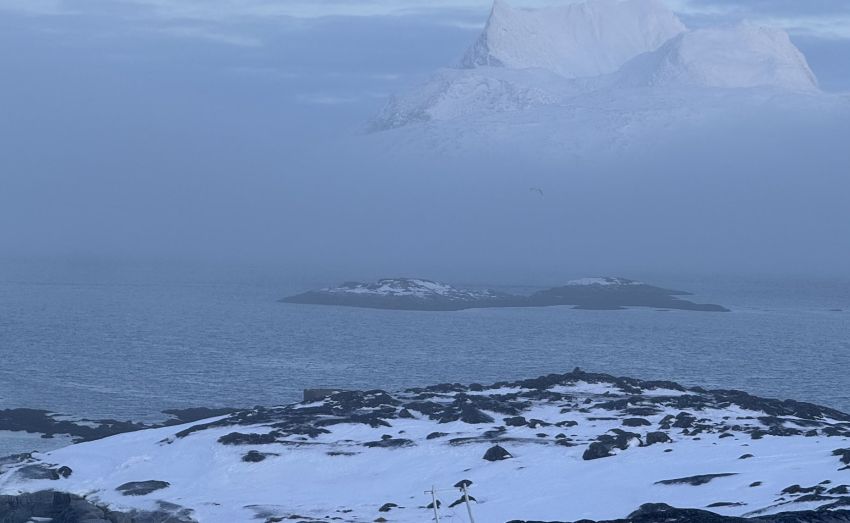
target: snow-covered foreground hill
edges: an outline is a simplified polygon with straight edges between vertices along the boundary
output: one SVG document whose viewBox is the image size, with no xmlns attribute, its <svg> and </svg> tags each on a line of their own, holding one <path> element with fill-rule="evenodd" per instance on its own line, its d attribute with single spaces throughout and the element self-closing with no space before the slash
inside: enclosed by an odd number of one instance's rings
<svg viewBox="0 0 850 523">
<path fill-rule="evenodd" d="M 193 424 L 134 432 L 5 462 L 0 480 L 4 495 L 52 489 L 86 496 L 88 500 L 122 510 L 171 510 L 204 522 L 308 520 L 422 522 L 432 517 L 429 489 L 437 487 L 442 519 L 466 522 L 465 504 L 451 505 L 461 497 L 454 485 L 468 479 L 473 513 L 478 521 L 607 519 L 626 516 L 643 503 L 660 502 L 680 507 L 705 508 L 720 514 L 753 516 L 815 509 L 830 510 L 850 506 L 850 415 L 806 403 L 762 399 L 735 391 L 708 391 L 667 382 L 647 382 L 575 370 L 571 373 L 485 386 L 448 384 L 396 392 L 339 392 L 319 401 L 243 411 Z"/>
</svg>

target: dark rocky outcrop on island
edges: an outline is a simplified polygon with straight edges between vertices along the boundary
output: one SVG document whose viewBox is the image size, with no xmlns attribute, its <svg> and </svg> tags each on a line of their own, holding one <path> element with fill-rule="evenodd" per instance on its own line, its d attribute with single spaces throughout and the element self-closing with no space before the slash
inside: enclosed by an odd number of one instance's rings
<svg viewBox="0 0 850 523">
<path fill-rule="evenodd" d="M 681 299 L 680 296 L 690 296 L 688 292 L 666 289 L 622 278 L 591 278 L 584 280 L 579 280 L 563 286 L 537 292 L 529 297 L 534 306 L 559 305 L 573 305 L 578 309 L 601 310 L 623 309 L 629 307 L 651 307 L 655 308 L 713 312 L 728 312 L 725 307 L 712 304 L 700 304 Z"/>
<path fill-rule="evenodd" d="M 478 308 L 572 306 L 577 309 L 596 310 L 617 310 L 633 307 L 713 312 L 728 312 L 726 308 L 719 305 L 696 303 L 680 298 L 690 293 L 657 287 L 644 283 L 622 278 L 603 277 L 574 280 L 562 286 L 539 291 L 527 296 L 509 294 L 491 290 L 464 289 L 431 280 L 401 278 L 380 280 L 374 283 L 345 283 L 340 286 L 311 291 L 281 299 L 285 303 L 344 306 L 381 309 L 431 311 L 453 311 Z"/>
</svg>

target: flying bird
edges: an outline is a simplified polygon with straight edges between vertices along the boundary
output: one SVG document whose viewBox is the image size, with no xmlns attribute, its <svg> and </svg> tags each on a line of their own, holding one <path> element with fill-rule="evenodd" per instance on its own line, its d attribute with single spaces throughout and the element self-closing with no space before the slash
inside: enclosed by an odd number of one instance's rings
<svg viewBox="0 0 850 523">
<path fill-rule="evenodd" d="M 544 196 L 544 192 L 541 188 L 537 187 L 533 187 L 529 188 L 529 191 L 538 193 L 542 198 Z"/>
</svg>

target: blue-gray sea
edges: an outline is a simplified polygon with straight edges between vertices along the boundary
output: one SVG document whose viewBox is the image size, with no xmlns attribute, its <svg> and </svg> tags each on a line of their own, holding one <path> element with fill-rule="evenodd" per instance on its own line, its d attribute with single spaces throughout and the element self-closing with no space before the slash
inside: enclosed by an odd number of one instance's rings
<svg viewBox="0 0 850 523">
<path fill-rule="evenodd" d="M 850 412 L 850 280 L 782 277 L 654 276 L 648 283 L 694 292 L 694 301 L 722 304 L 732 309 L 731 314 L 637 309 L 622 311 L 584 311 L 562 307 L 531 309 L 494 309 L 453 312 L 406 312 L 284 304 L 276 301 L 287 294 L 338 281 L 306 282 L 300 275 L 235 269 L 198 271 L 101 264 L 72 265 L 4 263 L 0 267 L 0 408 L 33 407 L 79 416 L 153 421 L 163 419 L 160 410 L 177 407 L 274 405 L 300 399 L 301 390 L 308 387 L 393 388 L 448 382 L 488 382 L 582 369 L 650 379 L 668 379 L 691 385 L 742 389 L 760 395 L 810 401 Z M 63 442 L 0 432 L 0 454 L 56 446 Z M 498 287 L 510 282 L 479 282 Z"/>
</svg>

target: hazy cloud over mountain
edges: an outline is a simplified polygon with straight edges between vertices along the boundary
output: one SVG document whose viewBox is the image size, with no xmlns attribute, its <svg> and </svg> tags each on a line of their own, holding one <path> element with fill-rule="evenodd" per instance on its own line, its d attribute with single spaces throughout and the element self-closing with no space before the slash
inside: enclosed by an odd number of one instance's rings
<svg viewBox="0 0 850 523">
<path fill-rule="evenodd" d="M 487 261 L 506 270 L 534 266 L 542 272 L 571 264 L 593 273 L 614 271 L 626 264 L 682 268 L 731 267 L 791 269 L 817 264 L 836 270 L 846 266 L 847 245 L 831 240 L 849 220 L 840 201 L 848 185 L 834 166 L 847 164 L 842 128 L 821 128 L 801 144 L 789 129 L 758 121 L 751 129 L 725 129 L 730 154 L 699 150 L 685 163 L 685 143 L 674 156 L 648 150 L 638 163 L 609 158 L 606 165 L 571 160 L 564 165 L 532 166 L 522 158 L 491 158 L 442 164 L 438 156 L 400 160 L 379 149 L 368 162 L 348 138 L 360 136 L 391 94 L 407 92 L 441 68 L 458 64 L 486 21 L 490 2 L 359 2 L 87 1 L 5 0 L 0 7 L 0 65 L 4 72 L 0 137 L 0 222 L 14 226 L 0 228 L 4 256 L 47 254 L 64 256 L 239 257 L 316 267 L 335 265 L 376 271 L 439 274 L 439 268 L 473 274 Z M 674 4 L 689 26 L 743 19 L 842 20 L 844 2 L 763 2 L 761 8 L 731 9 L 728 2 L 693 1 Z M 792 34 L 826 91 L 849 91 L 848 40 L 813 35 L 840 34 L 838 22 L 827 31 L 797 31 Z M 736 137 L 766 135 L 751 147 L 776 152 L 759 164 L 742 148 Z M 528 187 L 543 187 L 547 198 L 529 199 Z"/>
</svg>

